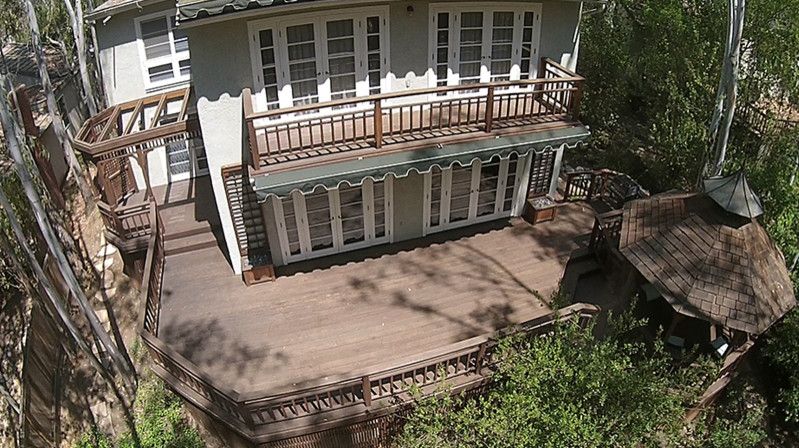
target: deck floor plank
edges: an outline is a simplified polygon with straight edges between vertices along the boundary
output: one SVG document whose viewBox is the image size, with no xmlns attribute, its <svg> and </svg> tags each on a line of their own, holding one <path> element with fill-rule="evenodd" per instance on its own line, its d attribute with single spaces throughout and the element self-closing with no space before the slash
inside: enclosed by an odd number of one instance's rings
<svg viewBox="0 0 799 448">
<path fill-rule="evenodd" d="M 570 252 L 592 228 L 593 213 L 577 204 L 565 205 L 556 221 L 532 226 L 519 219 L 506 220 L 430 236 L 425 238 L 292 265 L 284 268 L 276 282 L 246 287 L 239 277 L 233 275 L 223 254 L 216 247 L 167 257 L 166 263 L 159 337 L 220 382 L 241 392 L 266 391 L 277 393 L 329 377 L 363 374 L 373 365 L 381 365 L 542 315 L 548 311 L 545 301 L 557 287 Z"/>
</svg>

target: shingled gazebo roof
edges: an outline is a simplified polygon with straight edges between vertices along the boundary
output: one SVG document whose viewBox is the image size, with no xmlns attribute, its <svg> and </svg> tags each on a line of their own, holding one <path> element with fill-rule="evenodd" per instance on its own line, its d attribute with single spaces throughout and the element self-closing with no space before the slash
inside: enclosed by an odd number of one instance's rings
<svg viewBox="0 0 799 448">
<path fill-rule="evenodd" d="M 625 203 L 619 246 L 620 251 L 647 280 L 652 283 L 677 312 L 755 335 L 760 334 L 796 305 L 793 287 L 782 256 L 761 225 L 755 219 L 747 219 L 727 212 L 704 193 L 679 193 L 661 195 Z"/>
</svg>

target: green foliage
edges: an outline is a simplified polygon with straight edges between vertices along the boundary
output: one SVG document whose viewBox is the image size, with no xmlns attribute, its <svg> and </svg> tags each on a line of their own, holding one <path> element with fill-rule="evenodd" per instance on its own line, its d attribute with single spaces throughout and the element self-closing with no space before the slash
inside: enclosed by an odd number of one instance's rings
<svg viewBox="0 0 799 448">
<path fill-rule="evenodd" d="M 49 45 L 55 42 L 63 43 L 67 50 L 71 51 L 74 44 L 74 38 L 69 23 L 69 18 L 63 0 L 32 0 L 36 11 L 43 44 Z M 26 12 L 24 8 L 23 0 L 0 0 L 0 27 L 6 40 L 11 40 L 19 42 L 30 42 L 30 33 Z"/>
<path fill-rule="evenodd" d="M 198 432 L 188 424 L 185 417 L 181 400 L 167 389 L 163 382 L 153 376 L 140 382 L 134 406 L 134 417 L 141 448 L 199 448 L 204 446 Z M 109 437 L 94 429 L 82 437 L 76 444 L 74 448 L 108 448 L 112 447 L 127 448 L 133 448 L 137 446 L 131 433 L 123 434 L 116 443 Z"/>
<path fill-rule="evenodd" d="M 585 16 L 579 70 L 587 79 L 582 119 L 593 131 L 593 143 L 569 163 L 611 168 L 629 173 L 653 193 L 673 189 L 694 189 L 708 151 L 707 131 L 718 81 L 728 14 L 728 3 L 722 0 L 609 0 L 607 6 Z M 799 117 L 799 0 L 748 0 L 744 28 L 737 120 L 732 133 L 725 172 L 745 168 L 751 183 L 764 202 L 765 214 L 760 220 L 785 256 L 792 273 L 795 288 L 799 291 L 799 266 L 794 261 L 799 254 L 799 126 L 777 126 L 762 132 L 752 132 L 752 124 L 744 121 L 742 111 L 749 108 L 765 111 L 770 118 Z M 778 398 L 783 413 L 789 421 L 799 422 L 799 316 L 794 313 L 782 324 L 776 326 L 768 337 L 767 357 L 778 374 L 774 381 L 781 387 Z"/>
<path fill-rule="evenodd" d="M 755 390 L 751 382 L 752 376 L 744 374 L 735 379 L 728 387 L 725 393 L 712 409 L 706 411 L 690 435 L 690 442 L 684 444 L 685 447 L 721 448 L 743 448 L 760 446 L 768 437 L 766 430 L 766 404 L 762 394 Z"/>
<path fill-rule="evenodd" d="M 679 439 L 685 405 L 696 400 L 709 371 L 707 366 L 688 369 L 673 369 L 670 357 L 658 347 L 652 348 L 617 336 L 599 340 L 593 336 L 592 330 L 568 325 L 559 327 L 549 337 L 511 338 L 500 342 L 500 366 L 490 390 L 484 395 L 469 399 L 442 395 L 437 398 L 422 400 L 409 418 L 397 445 L 403 447 L 487 446 L 494 447 L 566 447 L 658 446 L 667 441 Z"/>
<path fill-rule="evenodd" d="M 774 379 L 779 384 L 778 398 L 786 420 L 793 423 L 799 423 L 799 311 L 795 310 L 787 315 L 785 319 L 771 330 L 766 341 L 764 356 L 776 374 Z"/>
</svg>

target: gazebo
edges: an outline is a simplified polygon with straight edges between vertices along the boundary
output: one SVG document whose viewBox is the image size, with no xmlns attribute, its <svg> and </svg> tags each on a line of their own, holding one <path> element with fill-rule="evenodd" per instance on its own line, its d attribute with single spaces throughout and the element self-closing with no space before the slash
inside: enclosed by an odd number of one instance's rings
<svg viewBox="0 0 799 448">
<path fill-rule="evenodd" d="M 704 181 L 704 191 L 697 193 L 667 193 L 626 203 L 622 212 L 618 246 L 621 256 L 643 277 L 643 284 L 637 282 L 649 303 L 665 302 L 664 307 L 671 309 L 670 322 L 666 323 L 666 338 L 673 345 L 682 346 L 689 337 L 700 343 L 709 341 L 722 357 L 733 346 L 739 346 L 761 334 L 796 305 L 796 299 L 784 258 L 756 218 L 764 212 L 761 203 L 749 186 L 744 173 L 739 172 L 729 176 L 712 178 Z M 697 338 L 704 328 L 709 339 Z"/>
</svg>

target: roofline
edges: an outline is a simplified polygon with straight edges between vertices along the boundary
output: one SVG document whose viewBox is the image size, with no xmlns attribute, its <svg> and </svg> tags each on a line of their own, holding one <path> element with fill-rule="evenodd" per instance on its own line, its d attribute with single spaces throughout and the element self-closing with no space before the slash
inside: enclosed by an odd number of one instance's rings
<svg viewBox="0 0 799 448">
<path fill-rule="evenodd" d="M 140 10 L 148 6 L 159 3 L 170 1 L 168 0 L 135 0 L 130 2 L 103 9 L 97 9 L 85 15 L 85 20 L 88 21 L 93 22 L 99 19 L 104 19 L 111 16 L 136 9 Z M 171 2 L 173 9 L 177 2 L 173 0 Z"/>
<path fill-rule="evenodd" d="M 278 14 L 285 12 L 291 13 L 320 8 L 331 7 L 342 7 L 357 6 L 363 4 L 381 4 L 398 3 L 403 0 L 315 0 L 296 3 L 262 6 L 256 8 L 225 12 L 207 16 L 189 19 L 180 19 L 180 13 L 178 10 L 179 26 L 185 29 L 208 24 L 216 23 L 224 21 L 265 15 Z M 554 0 L 566 3 L 579 3 L 606 4 L 608 0 Z"/>
</svg>

